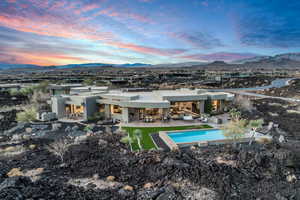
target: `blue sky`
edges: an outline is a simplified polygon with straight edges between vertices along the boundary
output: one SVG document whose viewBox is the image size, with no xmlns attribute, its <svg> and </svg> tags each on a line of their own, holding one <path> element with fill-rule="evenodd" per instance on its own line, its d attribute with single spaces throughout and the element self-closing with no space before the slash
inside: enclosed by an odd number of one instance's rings
<svg viewBox="0 0 300 200">
<path fill-rule="evenodd" d="M 300 2 L 295 0 L 284 1 L 280 0 L 1 0 L 0 5 L 0 62 L 37 64 L 42 65 L 53 65 L 96 62 L 111 63 L 133 63 L 138 62 L 155 64 L 162 63 L 173 63 L 195 61 L 209 61 L 220 60 L 229 61 L 261 55 L 271 55 L 290 52 L 299 52 L 300 46 Z"/>
</svg>

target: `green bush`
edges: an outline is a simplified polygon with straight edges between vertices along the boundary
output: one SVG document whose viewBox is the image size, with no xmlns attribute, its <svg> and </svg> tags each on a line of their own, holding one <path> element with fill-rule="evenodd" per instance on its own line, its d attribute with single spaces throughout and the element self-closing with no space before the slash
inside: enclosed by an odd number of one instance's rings
<svg viewBox="0 0 300 200">
<path fill-rule="evenodd" d="M 28 87 L 20 89 L 20 93 L 25 96 L 27 96 L 32 95 L 34 91 L 34 87 Z"/>
<path fill-rule="evenodd" d="M 43 81 L 39 83 L 40 84 L 36 86 L 32 89 L 43 92 L 44 93 L 50 92 L 48 91 L 48 87 L 50 83 L 49 81 Z"/>
<path fill-rule="evenodd" d="M 126 137 L 122 137 L 120 141 L 122 143 L 126 144 L 130 144 L 132 140 L 129 136 L 124 136 Z"/>
<path fill-rule="evenodd" d="M 104 113 L 97 112 L 99 113 L 96 113 L 92 116 L 88 117 L 88 121 L 93 121 L 104 120 L 105 118 L 105 117 Z"/>
<path fill-rule="evenodd" d="M 212 114 L 211 113 L 213 109 L 212 102 L 210 98 L 209 98 L 205 101 L 204 106 L 204 112 L 208 114 Z"/>
<path fill-rule="evenodd" d="M 25 108 L 23 112 L 21 112 L 17 113 L 16 120 L 16 121 L 21 122 L 28 122 L 33 121 L 37 119 L 37 112 L 35 108 L 33 107 L 29 107 L 31 108 Z"/>
<path fill-rule="evenodd" d="M 10 88 L 9 93 L 11 96 L 16 96 L 21 94 L 19 90 L 17 89 L 11 89 Z"/>
</svg>

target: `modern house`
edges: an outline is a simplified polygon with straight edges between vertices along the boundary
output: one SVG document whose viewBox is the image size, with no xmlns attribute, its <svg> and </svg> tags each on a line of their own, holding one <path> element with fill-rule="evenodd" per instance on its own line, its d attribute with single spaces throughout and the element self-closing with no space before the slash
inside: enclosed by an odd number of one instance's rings
<svg viewBox="0 0 300 200">
<path fill-rule="evenodd" d="M 0 91 L 4 91 L 17 90 L 21 89 L 21 84 L 0 84 Z"/>
<path fill-rule="evenodd" d="M 234 96 L 233 94 L 222 92 L 209 92 L 205 90 L 192 90 L 188 89 L 170 90 L 139 91 L 131 92 L 127 90 L 108 90 L 104 87 L 100 87 L 83 92 L 77 89 L 77 93 L 70 91 L 70 95 L 57 95 L 51 97 L 52 112 L 55 112 L 59 119 L 66 118 L 73 118 L 85 120 L 96 115 L 101 115 L 106 119 L 112 119 L 127 123 L 137 121 L 151 121 L 173 119 L 181 119 L 185 116 L 191 116 L 194 118 L 198 117 L 205 112 L 207 105 L 211 107 L 212 111 L 218 113 L 223 112 L 229 102 L 233 100 Z"/>
<path fill-rule="evenodd" d="M 54 84 L 50 84 L 48 87 L 49 91 L 50 89 L 50 94 L 53 95 L 63 95 L 70 94 L 70 92 L 71 88 L 80 87 L 83 85 L 81 84 L 66 84 L 60 85 Z"/>
</svg>

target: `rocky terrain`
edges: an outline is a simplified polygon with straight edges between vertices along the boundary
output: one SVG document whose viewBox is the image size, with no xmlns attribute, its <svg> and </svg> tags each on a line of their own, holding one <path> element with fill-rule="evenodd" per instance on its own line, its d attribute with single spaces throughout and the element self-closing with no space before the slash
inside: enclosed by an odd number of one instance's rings
<svg viewBox="0 0 300 200">
<path fill-rule="evenodd" d="M 0 142 L 0 199 L 140 199 L 154 199 L 158 200 L 173 199 L 252 199 L 300 199 L 299 170 L 298 153 L 276 143 L 268 144 L 245 145 L 238 149 L 234 149 L 230 146 L 215 146 L 201 149 L 197 147 L 186 149 L 176 152 L 149 151 L 145 152 L 130 152 L 128 146 L 119 142 L 123 132 L 111 134 L 99 132 L 94 136 L 90 136 L 73 143 L 64 154 L 64 160 L 63 165 L 59 158 L 48 151 L 47 145 L 53 142 L 55 138 L 39 137 L 23 137 L 9 136 L 6 141 Z M 64 127 L 57 129 L 70 135 L 75 129 L 73 124 L 67 132 Z M 33 131 L 26 129 L 27 133 Z"/>
<path fill-rule="evenodd" d="M 0 92 L 0 132 L 8 129 L 11 128 L 16 125 L 15 120 L 18 110 L 16 106 L 18 106 L 27 102 L 28 100 L 29 99 L 25 96 L 21 95 L 12 96 L 7 92 Z"/>
<path fill-rule="evenodd" d="M 28 102 L 28 97 L 23 95 L 18 95 L 12 96 L 7 92 L 1 92 L 0 90 L 0 107 L 7 106 L 13 106 L 22 104 L 26 102 L 27 100 Z"/>
<path fill-rule="evenodd" d="M 246 88 L 253 87 L 270 85 L 271 83 L 274 79 L 269 77 L 263 77 L 265 78 L 258 77 L 258 78 L 251 77 L 249 78 L 238 78 L 230 79 L 221 83 L 218 87 L 219 88 Z"/>
<path fill-rule="evenodd" d="M 279 128 L 286 132 L 285 135 L 290 138 L 294 140 L 300 140 L 300 134 L 299 136 L 300 128 L 300 109 L 299 104 L 295 103 L 290 103 L 282 100 L 276 99 L 261 99 L 259 100 L 253 100 L 253 107 L 255 108 L 250 111 L 246 111 L 242 114 L 244 114 L 244 118 L 249 119 L 254 119 L 263 118 L 266 123 L 271 122 L 278 124 Z"/>
<path fill-rule="evenodd" d="M 256 93 L 258 93 L 271 96 L 287 97 L 294 98 L 300 98 L 300 79 L 295 79 L 289 82 L 291 83 L 287 86 L 280 88 L 271 88 L 263 91 L 259 91 Z"/>
<path fill-rule="evenodd" d="M 84 124 L 55 122 L 43 123 L 14 123 L 15 111 L 2 112 L 0 122 L 0 199 L 8 200 L 67 199 L 82 199 L 87 200 L 98 199 L 167 200 L 213 200 L 218 199 L 241 200 L 255 199 L 296 200 L 300 199 L 300 144 L 299 140 L 300 124 L 300 110 L 298 104 L 272 99 L 252 100 L 249 108 L 242 111 L 243 118 L 250 119 L 263 118 L 266 125 L 270 122 L 275 124 L 269 133 L 276 139 L 271 143 L 264 141 L 251 145 L 245 144 L 236 148 L 230 146 L 211 146 L 203 148 L 197 147 L 188 148 L 175 152 L 166 152 L 159 150 L 135 152 L 131 152 L 128 146 L 119 141 L 125 134 L 119 130 L 112 133 L 108 130 L 111 126 L 94 125 L 87 131 Z M 63 159 L 49 150 L 49 145 L 63 140 L 68 140 L 68 147 L 63 154 Z M 287 142 L 279 143 L 278 139 L 281 134 Z"/>
</svg>

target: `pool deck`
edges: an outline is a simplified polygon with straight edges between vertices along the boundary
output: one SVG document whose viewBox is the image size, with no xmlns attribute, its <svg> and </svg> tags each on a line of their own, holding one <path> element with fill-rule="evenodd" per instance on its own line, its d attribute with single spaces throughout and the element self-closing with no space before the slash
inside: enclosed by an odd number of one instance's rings
<svg viewBox="0 0 300 200">
<path fill-rule="evenodd" d="M 170 149 L 162 139 L 160 138 L 158 133 L 154 133 L 150 135 L 152 136 L 151 137 L 154 143 L 157 147 L 158 148 L 163 149 L 165 151 L 170 151 Z"/>
<path fill-rule="evenodd" d="M 192 126 L 209 125 L 209 126 L 218 128 L 223 124 L 205 123 L 198 120 L 189 121 L 179 120 L 170 120 L 172 121 L 164 122 L 159 121 L 150 123 L 142 122 L 138 122 L 122 123 L 118 124 L 118 126 L 125 127 L 168 127 L 185 126 Z"/>
<path fill-rule="evenodd" d="M 158 134 L 162 141 L 167 145 L 169 149 L 174 150 L 176 150 L 180 148 L 189 146 L 193 145 L 206 146 L 213 145 L 228 144 L 233 143 L 233 140 L 231 139 L 211 140 L 205 140 L 189 142 L 184 142 L 178 143 L 174 142 L 170 136 L 169 137 L 168 133 L 181 132 L 183 131 L 181 130 L 179 131 L 160 131 L 159 134 Z M 263 138 L 272 139 L 272 137 L 267 135 L 262 134 L 257 132 L 255 132 L 254 135 L 251 133 L 246 133 L 245 136 L 239 139 L 238 138 L 238 143 L 242 143 L 249 142 L 254 136 L 254 140 L 257 140 Z M 184 130 L 184 132 L 194 131 L 198 129 L 190 129 L 191 130 Z M 213 130 L 218 128 L 211 128 L 209 129 L 199 129 L 200 130 Z"/>
</svg>

